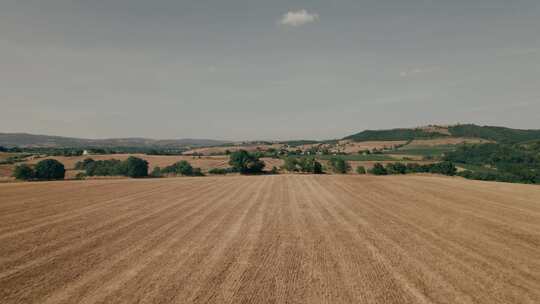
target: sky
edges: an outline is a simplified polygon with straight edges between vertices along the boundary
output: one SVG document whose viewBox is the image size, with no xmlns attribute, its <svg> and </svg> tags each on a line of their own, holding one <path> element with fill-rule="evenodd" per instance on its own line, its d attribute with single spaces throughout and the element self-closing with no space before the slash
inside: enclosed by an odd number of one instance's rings
<svg viewBox="0 0 540 304">
<path fill-rule="evenodd" d="M 205 138 L 235 140 L 326 139 L 343 137 L 362 130 L 420 126 L 430 124 L 472 123 L 523 128 L 540 128 L 540 0 L 332 0 L 292 1 L 274 0 L 0 0 L 0 132 L 19 132 L 92 138 L 132 137 L 167 138 Z"/>
</svg>

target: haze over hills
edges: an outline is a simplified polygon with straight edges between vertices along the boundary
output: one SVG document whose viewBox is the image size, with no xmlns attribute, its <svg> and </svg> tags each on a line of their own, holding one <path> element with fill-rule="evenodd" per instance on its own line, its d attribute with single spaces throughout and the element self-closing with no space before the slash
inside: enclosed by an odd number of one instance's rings
<svg viewBox="0 0 540 304">
<path fill-rule="evenodd" d="M 367 141 L 392 141 L 443 138 L 475 138 L 504 143 L 516 143 L 534 140 L 540 140 L 540 130 L 526 130 L 495 126 L 481 126 L 473 124 L 459 124 L 450 126 L 432 125 L 421 127 L 378 130 L 367 130 L 341 138 L 345 140 L 358 142 Z M 229 141 L 206 139 L 160 139 L 136 138 L 89 139 L 69 137 L 30 134 L 26 133 L 0 133 L 0 146 L 11 147 L 72 147 L 76 148 L 85 147 L 144 147 L 171 148 L 216 146 L 233 143 Z M 300 144 L 323 142 L 314 140 L 297 140 L 295 141 L 279 141 L 285 144 L 293 143 Z"/>
<path fill-rule="evenodd" d="M 74 147 L 149 147 L 172 148 L 190 147 L 219 145 L 227 143 L 227 141 L 204 139 L 192 139 L 188 138 L 182 139 L 168 139 L 160 140 L 144 138 L 123 138 L 101 139 L 88 139 L 68 137 L 43 135 L 37 135 L 25 133 L 0 133 L 0 146 L 11 147 Z"/>
</svg>

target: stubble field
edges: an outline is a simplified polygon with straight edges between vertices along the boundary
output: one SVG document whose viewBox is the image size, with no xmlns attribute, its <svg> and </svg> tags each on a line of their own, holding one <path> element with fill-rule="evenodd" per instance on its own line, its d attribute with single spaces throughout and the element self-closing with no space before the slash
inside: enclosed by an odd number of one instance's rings
<svg viewBox="0 0 540 304">
<path fill-rule="evenodd" d="M 0 303 L 533 303 L 540 303 L 540 186 L 480 182 L 433 176 L 353 176 L 275 175 L 277 176 L 181 178 L 142 180 L 106 180 L 0 184 Z"/>
</svg>

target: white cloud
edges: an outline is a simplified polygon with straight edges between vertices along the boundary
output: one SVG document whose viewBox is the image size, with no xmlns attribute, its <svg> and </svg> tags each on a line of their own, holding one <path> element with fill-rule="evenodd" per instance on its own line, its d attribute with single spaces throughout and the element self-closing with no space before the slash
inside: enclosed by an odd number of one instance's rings
<svg viewBox="0 0 540 304">
<path fill-rule="evenodd" d="M 315 13 L 309 13 L 304 9 L 297 11 L 290 11 L 284 14 L 279 22 L 281 25 L 298 26 L 304 25 L 319 20 L 319 15 Z"/>
</svg>

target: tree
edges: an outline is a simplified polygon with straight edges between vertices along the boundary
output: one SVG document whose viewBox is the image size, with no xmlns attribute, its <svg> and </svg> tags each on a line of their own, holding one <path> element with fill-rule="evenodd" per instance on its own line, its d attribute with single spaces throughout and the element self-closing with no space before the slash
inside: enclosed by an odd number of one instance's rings
<svg viewBox="0 0 540 304">
<path fill-rule="evenodd" d="M 230 155 L 229 165 L 237 172 L 244 174 L 252 174 L 261 173 L 265 165 L 266 164 L 256 156 L 244 150 L 240 150 L 232 153 Z"/>
<path fill-rule="evenodd" d="M 200 168 L 195 168 L 188 162 L 184 160 L 183 160 L 168 166 L 161 170 L 161 173 L 170 174 L 182 175 L 187 176 L 200 176 L 204 175 L 202 172 Z"/>
<path fill-rule="evenodd" d="M 30 180 L 34 178 L 35 178 L 35 174 L 34 170 L 28 165 L 26 164 L 22 164 L 17 166 L 16 166 L 13 173 L 13 177 L 14 177 L 19 180 Z"/>
<path fill-rule="evenodd" d="M 329 160 L 329 162 L 330 166 L 335 173 L 344 174 L 348 172 L 351 168 L 347 161 L 342 158 L 336 157 L 334 157 Z"/>
<path fill-rule="evenodd" d="M 358 166 L 356 169 L 357 174 L 366 174 L 366 171 L 364 167 L 362 166 Z"/>
<path fill-rule="evenodd" d="M 130 156 L 126 161 L 126 175 L 133 178 L 137 178 L 144 177 L 148 176 L 148 162 L 145 160 L 136 157 Z"/>
<path fill-rule="evenodd" d="M 176 163 L 176 170 L 177 174 L 188 176 L 189 176 L 193 175 L 194 169 L 190 163 L 184 160 L 180 161 L 181 162 Z"/>
<path fill-rule="evenodd" d="M 369 172 L 374 175 L 387 175 L 388 173 L 387 171 L 382 164 L 379 163 L 375 163 L 373 167 Z"/>
<path fill-rule="evenodd" d="M 229 171 L 229 170 L 222 168 L 212 168 L 208 170 L 209 175 L 210 174 L 219 175 L 223 175 L 228 173 Z"/>
<path fill-rule="evenodd" d="M 35 178 L 42 180 L 53 180 L 64 179 L 65 175 L 65 168 L 63 164 L 58 161 L 54 159 L 46 159 L 37 163 L 35 167 Z"/>
<path fill-rule="evenodd" d="M 169 173 L 178 175 L 182 175 L 191 176 L 193 173 L 194 168 L 192 167 L 190 163 L 184 160 L 183 160 L 166 167 L 161 171 L 164 173 Z"/>
</svg>

